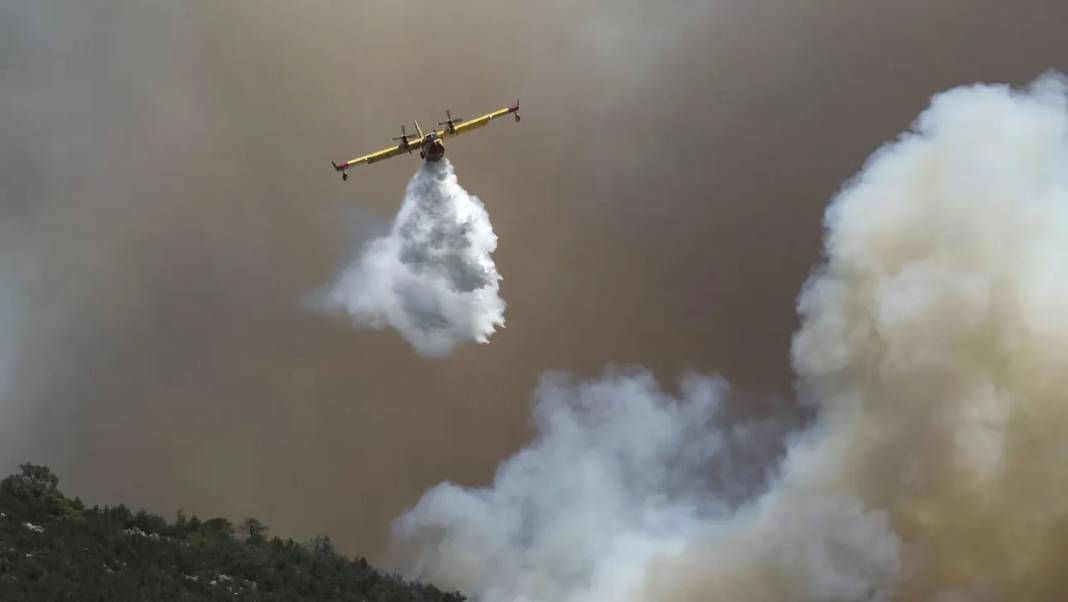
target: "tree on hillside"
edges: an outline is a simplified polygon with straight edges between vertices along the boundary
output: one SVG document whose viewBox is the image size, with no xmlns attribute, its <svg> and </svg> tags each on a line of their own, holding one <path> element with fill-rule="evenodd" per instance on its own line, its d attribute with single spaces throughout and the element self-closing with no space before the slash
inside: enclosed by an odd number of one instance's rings
<svg viewBox="0 0 1068 602">
<path fill-rule="evenodd" d="M 256 544 L 261 544 L 266 540 L 266 536 L 269 531 L 268 527 L 255 518 L 249 517 L 240 523 L 239 528 L 239 532 L 243 534 L 247 543 Z"/>
<path fill-rule="evenodd" d="M 220 517 L 204 521 L 180 512 L 174 524 L 143 510 L 133 512 L 125 506 L 87 508 L 76 498 L 68 498 L 58 489 L 59 479 L 46 467 L 24 463 L 19 472 L 0 482 L 0 600 L 110 600 L 286 602 L 290 600 L 344 602 L 463 602 L 464 596 L 377 571 L 361 558 L 353 560 L 337 553 L 329 537 L 319 536 L 304 546 L 289 539 L 267 538 L 268 527 L 251 517 L 239 523 L 237 539 L 232 522 Z"/>
<path fill-rule="evenodd" d="M 58 478 L 48 467 L 26 463 L 21 465 L 19 473 L 8 477 L 0 483 L 0 488 L 20 498 L 41 498 L 57 490 L 58 486 Z"/>
</svg>

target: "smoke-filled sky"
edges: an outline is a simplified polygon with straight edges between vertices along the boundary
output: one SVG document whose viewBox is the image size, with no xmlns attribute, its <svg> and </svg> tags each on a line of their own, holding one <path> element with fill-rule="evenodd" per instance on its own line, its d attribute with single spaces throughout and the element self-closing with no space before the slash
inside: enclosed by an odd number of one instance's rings
<svg viewBox="0 0 1068 602">
<path fill-rule="evenodd" d="M 40 1 L 0 3 L 0 378 L 0 464 L 8 471 L 24 460 L 56 468 L 66 490 L 94 503 L 125 502 L 159 512 L 258 517 L 285 535 L 331 534 L 345 550 L 377 557 L 387 542 L 390 522 L 441 480 L 485 485 L 497 464 L 530 441 L 530 399 L 544 369 L 592 376 L 608 362 L 646 366 L 667 386 L 687 370 L 723 374 L 742 402 L 731 406 L 750 418 L 794 413 L 790 342 L 797 325 L 796 297 L 821 252 L 821 217 L 828 202 L 875 148 L 904 130 L 938 90 L 979 81 L 1023 84 L 1050 68 L 1066 68 L 1065 7 L 1059 2 L 674 2 L 329 2 Z M 354 330 L 346 319 L 306 310 L 308 296 L 331 282 L 365 242 L 388 231 L 418 161 L 404 157 L 356 171 L 343 186 L 328 162 L 380 148 L 402 123 L 438 121 L 446 107 L 468 118 L 520 98 L 523 123 L 503 121 L 448 145 L 460 184 L 485 203 L 499 241 L 495 258 L 508 324 L 485 345 L 466 344 L 444 358 L 422 358 L 394 331 Z"/>
<path fill-rule="evenodd" d="M 789 425 L 773 410 L 760 420 L 731 415 L 732 395 L 724 380 L 692 375 L 682 381 L 678 397 L 663 393 L 649 373 L 611 373 L 587 382 L 547 376 L 532 408 L 539 436 L 501 465 L 490 487 L 437 486 L 395 524 L 398 562 L 408 573 L 469 592 L 481 601 L 825 601 L 837 602 L 1051 600 L 1064 591 L 1064 531 L 1068 525 L 1064 390 L 1068 319 L 1063 303 L 1068 283 L 1068 78 L 1049 73 L 1024 89 L 985 85 L 959 87 L 935 97 L 908 134 L 879 149 L 826 211 L 825 260 L 805 284 L 798 304 L 802 320 L 791 350 L 803 400 L 817 412 L 805 426 Z"/>
</svg>

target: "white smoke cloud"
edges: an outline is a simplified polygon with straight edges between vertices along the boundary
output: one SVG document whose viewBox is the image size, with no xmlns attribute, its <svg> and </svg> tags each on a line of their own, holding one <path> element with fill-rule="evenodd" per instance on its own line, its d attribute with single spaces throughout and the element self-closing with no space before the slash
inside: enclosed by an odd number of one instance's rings
<svg viewBox="0 0 1068 602">
<path fill-rule="evenodd" d="M 910 132 L 877 152 L 827 209 L 826 261 L 808 281 L 798 302 L 803 324 L 794 339 L 793 359 L 802 395 L 818 412 L 813 422 L 785 439 L 786 450 L 748 500 L 734 504 L 724 494 L 738 451 L 730 444 L 753 430 L 716 415 L 727 389 L 718 379 L 691 377 L 677 399 L 659 391 L 648 375 L 611 375 L 577 387 L 550 378 L 535 397 L 536 441 L 500 466 L 493 485 L 478 490 L 440 484 L 394 524 L 398 560 L 409 574 L 461 589 L 484 601 L 943 601 L 1049 600 L 1062 598 L 1068 581 L 1062 567 L 1068 559 L 1068 397 L 1068 109 L 1065 82 L 1050 74 L 1022 92 L 1001 85 L 959 88 L 936 96 Z M 753 472 L 740 473 L 752 487 Z"/>
<path fill-rule="evenodd" d="M 730 513 L 726 497 L 713 494 L 710 483 L 728 491 L 746 476 L 750 457 L 762 455 L 762 444 L 779 439 L 790 422 L 778 418 L 723 427 L 715 423 L 727 396 L 727 384 L 719 378 L 692 376 L 683 379 L 679 398 L 660 391 L 649 373 L 610 371 L 603 379 L 577 384 L 558 374 L 545 375 L 535 397 L 534 419 L 540 435 L 534 443 L 501 466 L 492 488 L 472 491 L 445 483 L 428 492 L 415 509 L 395 523 L 398 540 L 417 544 L 397 552 L 406 556 L 416 574 L 476 594 L 485 601 L 586 600 L 625 600 L 627 590 L 636 585 L 644 566 L 657 554 L 678 550 L 701 524 Z"/>
<path fill-rule="evenodd" d="M 504 302 L 499 295 L 500 277 L 492 260 L 497 241 L 483 204 L 459 185 L 453 169 L 447 158 L 435 163 L 425 163 L 408 184 L 403 204 L 388 235 L 370 242 L 354 263 L 343 272 L 325 299 L 326 308 L 342 308 L 350 314 L 356 325 L 380 329 L 388 326 L 394 328 L 422 354 L 436 356 L 448 354 L 455 346 L 466 341 L 488 342 L 488 337 L 504 324 Z"/>
</svg>

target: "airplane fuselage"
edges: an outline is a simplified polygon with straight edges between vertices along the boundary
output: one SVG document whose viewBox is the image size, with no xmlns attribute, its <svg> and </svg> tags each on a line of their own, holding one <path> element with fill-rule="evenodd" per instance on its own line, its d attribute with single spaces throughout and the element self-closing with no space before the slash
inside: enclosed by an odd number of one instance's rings
<svg viewBox="0 0 1068 602">
<path fill-rule="evenodd" d="M 434 137 L 424 143 L 420 151 L 420 157 L 424 159 L 427 162 L 435 162 L 441 159 L 445 153 L 445 147 L 443 142 L 440 138 Z"/>
</svg>

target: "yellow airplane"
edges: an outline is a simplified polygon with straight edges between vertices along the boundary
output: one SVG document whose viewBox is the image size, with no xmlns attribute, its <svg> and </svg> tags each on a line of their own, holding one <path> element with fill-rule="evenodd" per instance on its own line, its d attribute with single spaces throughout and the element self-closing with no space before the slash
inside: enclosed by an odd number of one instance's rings
<svg viewBox="0 0 1068 602">
<path fill-rule="evenodd" d="M 447 121 L 437 123 L 444 129 L 430 131 L 425 135 L 415 121 L 416 135 L 407 134 L 405 127 L 401 126 L 402 136 L 392 139 L 399 141 L 398 145 L 340 163 L 332 162 L 334 169 L 342 174 L 343 181 L 348 179 L 347 169 L 356 165 L 373 163 L 393 157 L 403 153 L 410 153 L 414 150 L 419 150 L 419 156 L 428 162 L 436 162 L 444 156 L 445 149 L 444 142 L 445 138 L 459 135 L 484 126 L 494 119 L 514 113 L 515 122 L 520 122 L 518 99 L 515 104 L 468 121 L 463 121 L 463 118 L 453 118 L 450 111 L 446 109 Z"/>
</svg>

